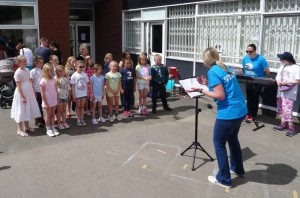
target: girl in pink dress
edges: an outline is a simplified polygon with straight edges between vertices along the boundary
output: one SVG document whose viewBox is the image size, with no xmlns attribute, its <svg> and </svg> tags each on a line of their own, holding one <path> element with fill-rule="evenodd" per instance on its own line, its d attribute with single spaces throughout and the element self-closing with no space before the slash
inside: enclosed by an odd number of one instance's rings
<svg viewBox="0 0 300 198">
<path fill-rule="evenodd" d="M 40 82 L 40 88 L 42 99 L 42 106 L 45 110 L 46 114 L 45 124 L 46 122 L 46 134 L 51 137 L 53 137 L 59 135 L 59 133 L 55 127 L 54 128 L 55 111 L 57 106 L 58 98 L 58 89 L 57 84 L 54 78 L 53 77 L 53 70 L 54 72 L 53 66 L 49 64 L 44 64 L 43 69 L 42 78 Z"/>
<path fill-rule="evenodd" d="M 15 71 L 14 77 L 17 87 L 14 93 L 14 96 L 12 104 L 11 112 L 11 116 L 16 122 L 18 126 L 17 135 L 24 137 L 28 136 L 27 132 L 31 132 L 34 130 L 29 127 L 29 122 L 31 119 L 41 117 L 37 101 L 36 102 L 35 96 L 32 85 L 30 81 L 30 71 L 26 68 L 27 64 L 27 61 L 24 55 L 20 55 L 16 57 L 16 64 L 20 67 Z M 25 126 L 23 129 L 23 123 L 24 122 Z"/>
</svg>

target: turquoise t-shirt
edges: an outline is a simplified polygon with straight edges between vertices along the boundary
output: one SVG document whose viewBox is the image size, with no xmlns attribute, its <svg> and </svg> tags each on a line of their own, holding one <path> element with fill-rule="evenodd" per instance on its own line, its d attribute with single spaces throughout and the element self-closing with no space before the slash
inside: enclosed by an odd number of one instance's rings
<svg viewBox="0 0 300 198">
<path fill-rule="evenodd" d="M 268 69 L 268 64 L 265 58 L 262 56 L 258 54 L 257 55 L 255 58 L 249 58 L 251 57 L 247 55 L 243 57 L 242 64 L 243 65 L 245 72 L 245 76 L 262 77 L 266 76 L 265 75 L 264 71 L 267 67 Z"/>
<path fill-rule="evenodd" d="M 235 75 L 233 74 L 229 74 L 220 67 L 217 65 L 213 65 L 208 72 L 208 82 L 209 90 L 212 91 L 214 87 L 220 84 L 224 87 L 225 96 L 224 100 L 218 100 L 214 99 L 217 105 L 218 112 L 217 113 L 217 119 L 230 120 L 239 118 L 246 115 L 247 113 L 247 108 L 246 104 L 245 99 L 239 85 Z M 233 72 L 232 69 L 228 69 L 232 72 Z"/>
</svg>

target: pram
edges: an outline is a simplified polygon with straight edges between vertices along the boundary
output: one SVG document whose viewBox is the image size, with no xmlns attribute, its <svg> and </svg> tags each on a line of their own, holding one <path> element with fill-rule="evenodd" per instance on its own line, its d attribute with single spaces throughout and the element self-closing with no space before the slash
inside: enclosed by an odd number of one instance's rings
<svg viewBox="0 0 300 198">
<path fill-rule="evenodd" d="M 13 78 L 14 75 L 13 64 L 10 60 L 4 59 L 6 60 L 0 60 L 0 104 L 1 108 L 6 108 L 9 106 L 11 106 L 14 94 L 15 84 Z"/>
</svg>

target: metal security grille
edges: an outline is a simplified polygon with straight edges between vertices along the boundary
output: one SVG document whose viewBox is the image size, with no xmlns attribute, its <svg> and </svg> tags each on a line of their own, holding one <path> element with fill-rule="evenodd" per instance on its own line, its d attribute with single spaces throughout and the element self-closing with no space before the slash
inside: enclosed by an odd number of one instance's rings
<svg viewBox="0 0 300 198">
<path fill-rule="evenodd" d="M 266 3 L 266 12 L 278 12 L 295 11 L 299 11 L 300 9 L 300 1 L 298 0 L 267 0 Z"/>
<path fill-rule="evenodd" d="M 300 0 L 231 0 L 227 1 L 217 1 L 192 3 L 184 5 L 166 6 L 167 10 L 165 21 L 167 25 L 166 32 L 167 45 L 164 52 L 167 57 L 183 60 L 197 61 L 201 59 L 201 55 L 204 49 L 208 47 L 214 47 L 218 48 L 224 62 L 240 64 L 245 52 L 246 46 L 252 43 L 257 44 L 258 53 L 262 54 L 267 60 L 270 67 L 275 69 L 279 67 L 279 61 L 276 55 L 281 52 L 288 51 L 295 55 L 296 60 L 300 60 Z M 124 11 L 124 30 L 125 36 L 124 47 L 134 52 L 139 52 L 143 43 L 141 43 L 141 11 Z"/>
<path fill-rule="evenodd" d="M 124 28 L 123 47 L 123 49 L 126 49 L 133 53 L 138 53 L 142 51 L 141 38 L 142 31 L 141 28 L 141 20 L 140 22 L 141 16 L 141 11 L 135 11 L 133 12 L 125 12 L 124 15 L 124 20 L 123 24 Z"/>
</svg>

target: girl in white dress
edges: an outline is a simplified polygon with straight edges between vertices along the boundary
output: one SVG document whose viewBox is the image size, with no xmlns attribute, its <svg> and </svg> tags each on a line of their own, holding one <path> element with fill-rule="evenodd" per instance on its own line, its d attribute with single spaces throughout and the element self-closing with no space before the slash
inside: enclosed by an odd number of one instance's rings
<svg viewBox="0 0 300 198">
<path fill-rule="evenodd" d="M 20 55 L 16 57 L 16 63 L 19 67 L 14 74 L 14 78 L 17 86 L 14 95 L 11 111 L 11 116 L 16 122 L 18 126 L 17 135 L 24 137 L 28 136 L 27 132 L 31 132 L 34 130 L 29 126 L 29 122 L 31 119 L 41 117 L 37 101 L 36 100 L 32 85 L 30 81 L 30 71 L 26 68 L 27 64 L 26 56 Z M 23 129 L 23 122 L 25 123 L 25 127 Z"/>
</svg>

